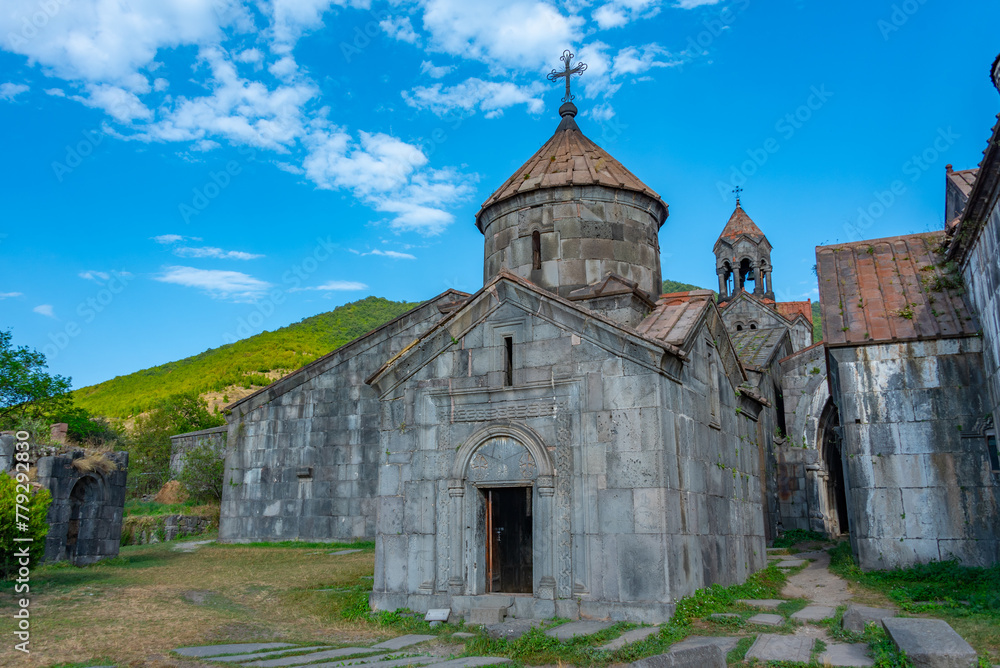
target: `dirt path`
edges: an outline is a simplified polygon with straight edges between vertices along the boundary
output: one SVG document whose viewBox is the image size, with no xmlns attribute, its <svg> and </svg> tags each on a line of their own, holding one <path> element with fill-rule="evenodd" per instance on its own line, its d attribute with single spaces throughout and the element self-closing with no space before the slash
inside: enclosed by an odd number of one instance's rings
<svg viewBox="0 0 1000 668">
<path fill-rule="evenodd" d="M 804 570 L 789 577 L 787 583 L 780 594 L 786 598 L 806 598 L 818 605 L 823 605 L 834 607 L 851 603 L 852 597 L 846 581 L 829 571 L 830 557 L 825 550 L 799 553 L 794 557 L 814 560 Z"/>
</svg>

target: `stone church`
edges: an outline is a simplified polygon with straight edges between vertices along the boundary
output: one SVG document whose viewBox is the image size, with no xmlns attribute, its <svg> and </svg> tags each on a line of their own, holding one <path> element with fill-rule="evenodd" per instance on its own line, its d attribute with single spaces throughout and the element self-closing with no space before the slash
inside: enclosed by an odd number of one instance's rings
<svg viewBox="0 0 1000 668">
<path fill-rule="evenodd" d="M 963 202 L 950 232 L 900 248 L 894 239 L 817 250 L 826 342 L 814 343 L 810 302 L 775 302 L 770 242 L 738 202 L 714 246 L 719 288 L 661 295 L 659 233 L 669 209 L 656 192 L 581 132 L 567 84 L 567 92 L 555 133 L 484 202 L 474 221 L 484 237 L 484 287 L 473 295 L 449 291 L 230 406 L 220 541 L 372 539 L 377 541 L 373 608 L 448 609 L 463 617 L 483 608 L 526 618 L 583 617 L 658 622 L 671 617 L 677 600 L 709 584 L 735 584 L 766 565 L 765 546 L 781 530 L 810 529 L 836 536 L 849 533 L 864 567 L 883 567 L 954 556 L 980 564 L 997 558 L 998 475 L 984 468 L 997 400 L 998 160 L 983 166 Z M 969 294 L 924 295 L 905 322 L 885 324 L 898 299 L 919 278 L 954 277 L 930 256 L 941 237 L 953 240 L 944 252 L 963 271 Z M 925 313 L 940 308 L 950 317 L 925 328 Z M 944 520 L 931 510 L 938 502 L 949 509 Z M 875 312 L 876 292 L 888 305 Z M 993 330 L 977 337 L 980 321 Z"/>
</svg>

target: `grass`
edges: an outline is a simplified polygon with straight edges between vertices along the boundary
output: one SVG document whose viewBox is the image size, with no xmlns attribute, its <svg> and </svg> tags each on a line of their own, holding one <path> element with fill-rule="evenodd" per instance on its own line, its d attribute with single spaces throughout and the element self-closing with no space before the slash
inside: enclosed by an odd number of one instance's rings
<svg viewBox="0 0 1000 668">
<path fill-rule="evenodd" d="M 205 508 L 204 504 L 189 500 L 181 503 L 171 504 L 158 503 L 151 501 L 143 501 L 135 499 L 125 501 L 124 516 L 156 516 L 178 514 L 184 515 L 203 514 L 199 512 Z M 216 505 L 215 513 L 219 512 Z"/>
<path fill-rule="evenodd" d="M 884 597 L 903 612 L 910 615 L 924 615 L 942 619 L 948 623 L 979 652 L 987 656 L 995 663 L 1000 657 L 1000 563 L 988 568 L 966 567 L 955 561 L 935 562 L 898 570 L 864 572 L 854 563 L 849 543 L 844 542 L 829 551 L 831 558 L 830 570 L 861 588 Z"/>
<path fill-rule="evenodd" d="M 772 547 L 779 548 L 790 548 L 799 543 L 809 541 L 823 541 L 827 540 L 826 535 L 818 532 L 798 529 L 794 529 L 784 533 L 773 541 Z"/>
</svg>

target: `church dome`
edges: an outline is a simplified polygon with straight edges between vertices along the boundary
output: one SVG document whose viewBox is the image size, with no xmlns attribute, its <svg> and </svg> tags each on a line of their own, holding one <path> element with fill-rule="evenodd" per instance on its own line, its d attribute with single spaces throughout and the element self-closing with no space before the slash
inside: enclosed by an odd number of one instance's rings
<svg viewBox="0 0 1000 668">
<path fill-rule="evenodd" d="M 502 270 L 510 271 L 562 296 L 595 283 L 613 274 L 637 283 L 642 291 L 655 299 L 660 291 L 661 274 L 659 255 L 658 232 L 668 215 L 668 208 L 656 192 L 580 131 L 575 119 L 577 107 L 569 101 L 560 108 L 561 121 L 550 139 L 485 201 L 475 220 L 485 239 L 484 280 L 488 282 Z"/>
</svg>

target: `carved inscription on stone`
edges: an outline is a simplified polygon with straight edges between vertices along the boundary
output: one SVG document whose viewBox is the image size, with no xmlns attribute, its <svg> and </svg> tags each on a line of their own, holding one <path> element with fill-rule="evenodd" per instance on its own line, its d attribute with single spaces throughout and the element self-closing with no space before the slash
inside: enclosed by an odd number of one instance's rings
<svg viewBox="0 0 1000 668">
<path fill-rule="evenodd" d="M 537 465 L 532 455 L 517 441 L 504 437 L 490 439 L 480 447 L 470 461 L 467 474 L 470 479 L 477 482 L 532 480 L 537 477 Z"/>
<path fill-rule="evenodd" d="M 516 402 L 471 407 L 439 408 L 438 417 L 441 422 L 484 422 L 496 420 L 513 420 L 542 417 L 555 417 L 562 406 L 556 402 L 535 401 L 535 402 Z"/>
</svg>

